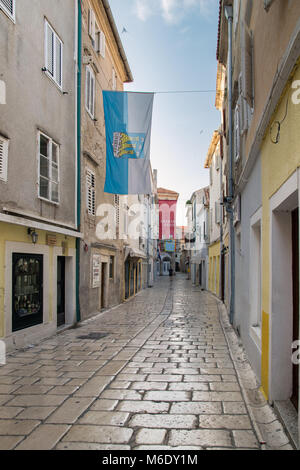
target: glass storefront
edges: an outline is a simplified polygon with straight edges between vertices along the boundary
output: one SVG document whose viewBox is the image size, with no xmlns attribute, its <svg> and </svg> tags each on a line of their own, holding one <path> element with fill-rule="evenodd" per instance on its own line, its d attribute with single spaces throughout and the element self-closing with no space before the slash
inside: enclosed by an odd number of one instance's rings
<svg viewBox="0 0 300 470">
<path fill-rule="evenodd" d="M 12 261 L 13 265 L 12 274 L 12 331 L 16 331 L 30 327 L 39 324 L 43 322 L 43 255 L 34 255 L 14 253 Z"/>
</svg>

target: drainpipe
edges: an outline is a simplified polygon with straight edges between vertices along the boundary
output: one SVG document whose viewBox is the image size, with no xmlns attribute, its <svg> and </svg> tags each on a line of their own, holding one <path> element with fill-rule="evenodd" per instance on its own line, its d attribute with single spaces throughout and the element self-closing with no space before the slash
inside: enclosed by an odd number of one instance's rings
<svg viewBox="0 0 300 470">
<path fill-rule="evenodd" d="M 223 276 L 223 256 L 224 258 L 223 250 L 224 246 L 223 237 L 223 212 L 224 208 L 223 201 L 223 193 L 222 189 L 223 183 L 223 155 L 221 139 L 223 138 L 223 134 L 221 132 L 219 133 L 220 137 L 220 268 L 220 277 L 219 275 L 220 281 L 220 297 L 222 301 L 224 301 L 223 290 L 223 285 L 224 281 Z"/>
<path fill-rule="evenodd" d="M 225 15 L 228 22 L 228 95 L 228 117 L 229 139 L 229 194 L 227 211 L 229 212 L 230 220 L 230 266 L 231 276 L 230 314 L 229 313 L 230 322 L 233 326 L 234 318 L 235 294 L 235 259 L 234 226 L 233 199 L 234 195 L 233 176 L 233 137 L 232 114 L 232 41 L 233 19 L 233 10 L 232 6 L 225 6 Z"/>
<path fill-rule="evenodd" d="M 150 274 L 149 270 L 150 262 L 150 206 L 150 200 L 151 196 L 149 195 L 147 195 L 147 239 L 147 286 L 148 288 L 151 287 L 150 284 Z"/>
<path fill-rule="evenodd" d="M 81 0 L 77 0 L 77 19 L 78 23 L 77 28 L 77 111 L 77 175 L 77 229 L 80 230 L 81 220 L 81 67 L 82 45 L 82 19 Z M 76 319 L 78 323 L 81 319 L 80 310 L 79 287 L 80 283 L 80 240 L 78 237 L 76 240 Z"/>
</svg>

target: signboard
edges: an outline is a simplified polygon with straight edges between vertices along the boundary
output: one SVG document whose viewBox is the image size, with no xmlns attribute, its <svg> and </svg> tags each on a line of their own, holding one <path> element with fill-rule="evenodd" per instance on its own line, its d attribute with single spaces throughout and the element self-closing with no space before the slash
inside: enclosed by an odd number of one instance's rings
<svg viewBox="0 0 300 470">
<path fill-rule="evenodd" d="M 171 241 L 166 241 L 165 244 L 165 252 L 169 252 L 174 253 L 175 251 L 175 241 L 173 240 L 169 240 Z"/>
<path fill-rule="evenodd" d="M 93 255 L 92 266 L 92 287 L 95 288 L 100 287 L 100 280 L 101 282 L 100 276 L 101 260 L 101 256 L 99 255 Z"/>
</svg>

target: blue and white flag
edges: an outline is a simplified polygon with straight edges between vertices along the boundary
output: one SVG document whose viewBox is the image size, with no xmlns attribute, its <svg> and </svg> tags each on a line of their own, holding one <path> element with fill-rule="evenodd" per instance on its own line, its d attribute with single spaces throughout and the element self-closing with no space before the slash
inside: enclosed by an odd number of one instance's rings
<svg viewBox="0 0 300 470">
<path fill-rule="evenodd" d="M 140 93 L 109 91 L 103 91 L 104 110 L 106 134 L 106 178 L 104 192 L 108 193 L 124 195 L 129 194 L 151 194 L 150 159 L 150 147 L 152 116 L 154 93 Z"/>
</svg>

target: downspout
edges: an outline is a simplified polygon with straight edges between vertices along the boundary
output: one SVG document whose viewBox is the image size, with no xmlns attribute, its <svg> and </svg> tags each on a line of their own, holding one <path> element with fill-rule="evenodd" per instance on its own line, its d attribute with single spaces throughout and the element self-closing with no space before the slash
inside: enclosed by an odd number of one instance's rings
<svg viewBox="0 0 300 470">
<path fill-rule="evenodd" d="M 81 220 L 81 67 L 82 45 L 82 19 L 81 0 L 77 0 L 77 19 L 78 23 L 77 28 L 77 229 L 80 230 Z M 76 319 L 78 323 L 81 319 L 80 310 L 80 300 L 79 296 L 80 276 L 80 238 L 76 238 Z"/>
<path fill-rule="evenodd" d="M 225 6 L 225 15 L 228 22 L 228 99 L 228 119 L 229 141 L 229 194 L 227 211 L 229 212 L 230 222 L 230 270 L 231 274 L 230 279 L 231 286 L 230 293 L 230 315 L 229 313 L 230 322 L 233 326 L 234 318 L 235 294 L 235 243 L 233 203 L 234 194 L 233 177 L 233 137 L 232 114 L 232 42 L 233 20 L 233 10 L 232 6 Z"/>
<path fill-rule="evenodd" d="M 224 281 L 223 276 L 223 262 L 224 252 L 223 229 L 223 212 L 224 208 L 223 201 L 223 147 L 222 143 L 223 135 L 220 131 L 219 136 L 220 134 L 220 267 L 219 265 L 220 273 L 220 297 L 222 301 L 224 301 L 223 290 L 223 285 Z"/>
</svg>

